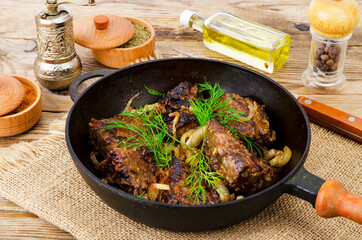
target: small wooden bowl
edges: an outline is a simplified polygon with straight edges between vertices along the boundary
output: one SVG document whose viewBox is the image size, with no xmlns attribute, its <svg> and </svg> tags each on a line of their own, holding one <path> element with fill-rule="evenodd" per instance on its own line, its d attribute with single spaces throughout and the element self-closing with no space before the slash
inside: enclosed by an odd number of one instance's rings
<svg viewBox="0 0 362 240">
<path fill-rule="evenodd" d="M 155 46 L 155 31 L 153 27 L 148 23 L 143 20 L 137 18 L 125 17 L 129 21 L 140 24 L 146 27 L 151 33 L 150 39 L 143 44 L 135 47 L 129 48 L 114 48 L 102 50 L 98 50 L 92 49 L 92 53 L 95 59 L 99 62 L 109 67 L 116 68 L 121 68 L 129 65 L 140 59 L 149 57 L 153 53 Z"/>
<path fill-rule="evenodd" d="M 24 132 L 28 130 L 36 124 L 40 117 L 42 111 L 41 96 L 41 90 L 38 84 L 30 80 L 23 77 L 17 76 L 12 76 L 21 82 L 21 83 L 30 87 L 36 92 L 37 97 L 34 103 L 23 111 L 15 114 L 2 116 L 0 118 L 0 137 L 4 137 L 13 136 Z"/>
</svg>

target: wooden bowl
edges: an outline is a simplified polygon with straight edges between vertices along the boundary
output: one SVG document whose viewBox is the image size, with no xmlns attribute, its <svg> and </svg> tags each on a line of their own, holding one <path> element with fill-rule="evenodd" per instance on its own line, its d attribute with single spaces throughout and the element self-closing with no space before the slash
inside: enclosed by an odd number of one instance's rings
<svg viewBox="0 0 362 240">
<path fill-rule="evenodd" d="M 129 21 L 140 24 L 146 27 L 151 33 L 150 39 L 143 44 L 135 47 L 129 48 L 114 48 L 102 50 L 98 50 L 92 49 L 92 53 L 95 59 L 99 62 L 109 67 L 116 68 L 121 68 L 129 65 L 142 58 L 146 58 L 150 56 L 153 52 L 155 47 L 155 31 L 153 27 L 148 23 L 143 20 L 137 18 L 125 17 Z"/>
<path fill-rule="evenodd" d="M 32 81 L 23 77 L 17 76 L 12 76 L 21 82 L 21 83 L 30 87 L 36 92 L 37 97 L 34 103 L 23 111 L 15 114 L 2 116 L 0 118 L 0 137 L 13 136 L 24 132 L 28 130 L 36 124 L 40 117 L 42 111 L 41 96 L 41 91 L 39 85 Z"/>
</svg>

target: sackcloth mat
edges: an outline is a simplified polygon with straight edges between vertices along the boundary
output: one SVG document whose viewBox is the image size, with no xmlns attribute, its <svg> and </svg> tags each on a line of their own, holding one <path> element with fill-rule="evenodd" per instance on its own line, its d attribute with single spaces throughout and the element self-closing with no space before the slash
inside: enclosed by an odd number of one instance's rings
<svg viewBox="0 0 362 240">
<path fill-rule="evenodd" d="M 350 220 L 339 217 L 330 219 L 324 219 L 318 216 L 311 204 L 296 197 L 284 194 L 264 211 L 248 220 L 234 226 L 219 230 L 206 232 L 190 233 L 174 232 L 152 228 L 136 222 L 120 214 L 106 205 L 87 185 L 78 172 L 70 156 L 63 136 L 54 134 L 48 137 L 29 143 L 17 143 L 4 150 L 0 151 L 0 194 L 15 203 L 49 222 L 70 233 L 78 239 L 216 239 L 346 239 L 362 239 L 362 226 Z M 354 141 L 341 136 L 317 125 L 311 123 L 312 137 L 310 152 L 305 164 L 305 168 L 314 174 L 325 179 L 335 179 L 341 182 L 349 192 L 362 196 L 362 145 Z"/>
</svg>

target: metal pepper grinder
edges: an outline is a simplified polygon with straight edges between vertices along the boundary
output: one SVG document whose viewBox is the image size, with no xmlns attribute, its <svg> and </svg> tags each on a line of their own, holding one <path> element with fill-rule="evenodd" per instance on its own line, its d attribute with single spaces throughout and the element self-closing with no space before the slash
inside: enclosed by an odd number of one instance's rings
<svg viewBox="0 0 362 240">
<path fill-rule="evenodd" d="M 82 67 L 80 59 L 76 53 L 74 45 L 73 22 L 72 12 L 67 8 L 63 6 L 59 6 L 60 4 L 71 3 L 84 6 L 95 5 L 95 0 L 46 0 L 45 3 L 47 7 L 37 12 L 35 19 L 37 30 L 38 54 L 34 64 L 34 72 L 37 79 L 42 85 L 49 89 L 56 90 L 67 89 L 73 81 L 80 76 Z"/>
</svg>

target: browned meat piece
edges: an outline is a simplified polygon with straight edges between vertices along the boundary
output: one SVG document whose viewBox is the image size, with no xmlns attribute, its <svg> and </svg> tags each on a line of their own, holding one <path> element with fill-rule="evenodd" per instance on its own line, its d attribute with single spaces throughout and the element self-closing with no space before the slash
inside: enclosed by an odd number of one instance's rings
<svg viewBox="0 0 362 240">
<path fill-rule="evenodd" d="M 227 187 L 234 190 L 249 194 L 257 192 L 270 186 L 276 181 L 278 174 L 276 170 L 261 159 L 258 159 L 251 154 L 239 141 L 235 140 L 229 130 L 214 119 L 212 119 L 207 126 L 207 130 L 205 142 L 205 152 L 209 158 L 212 170 L 220 174 L 224 177 L 224 181 Z"/>
<path fill-rule="evenodd" d="M 160 104 L 164 106 L 165 106 L 166 109 L 168 113 L 183 109 L 184 107 L 189 108 L 190 104 L 189 100 L 193 100 L 197 96 L 198 92 L 198 86 L 194 85 L 189 82 L 186 81 L 181 83 L 177 86 L 170 90 L 161 100 Z"/>
<path fill-rule="evenodd" d="M 190 199 L 191 187 L 189 186 L 185 186 L 185 180 L 189 175 L 191 170 L 189 168 L 186 163 L 177 159 L 173 159 L 170 163 L 169 167 L 166 168 L 160 173 L 159 180 L 160 183 L 169 185 L 171 190 L 169 191 L 163 191 L 161 198 L 161 202 L 176 204 L 191 205 L 193 204 L 193 199 Z M 206 194 L 205 204 L 212 204 L 220 202 L 219 197 L 216 191 L 205 186 Z M 199 202 L 194 204 L 202 204 L 202 199 L 200 195 Z"/>
<path fill-rule="evenodd" d="M 107 159 L 101 162 L 98 168 L 99 171 L 106 182 L 128 193 L 140 195 L 147 191 L 149 184 L 156 182 L 155 174 L 157 170 L 153 162 L 153 154 L 146 148 L 140 148 L 136 150 L 132 150 L 120 148 L 115 148 L 109 152 Z"/>
<path fill-rule="evenodd" d="M 131 137 L 135 135 L 135 132 L 129 130 L 125 128 L 113 128 L 108 130 L 102 131 L 103 128 L 113 124 L 112 122 L 121 121 L 140 126 L 141 124 L 139 120 L 135 118 L 129 117 L 119 116 L 115 116 L 117 117 L 101 120 L 97 120 L 92 118 L 89 124 L 90 134 L 90 144 L 94 147 L 93 151 L 97 154 L 96 155 L 104 159 L 106 158 L 108 153 L 114 148 L 122 141 Z"/>
<path fill-rule="evenodd" d="M 170 134 L 173 135 L 176 129 L 178 139 L 185 132 L 190 129 L 198 126 L 198 122 L 195 116 L 189 111 L 190 103 L 189 101 L 195 99 L 198 94 L 198 86 L 186 81 L 181 83 L 177 86 L 172 89 L 164 96 L 160 102 L 160 105 L 165 107 L 167 113 L 164 120 L 167 125 Z M 174 119 L 178 119 L 176 125 L 174 125 Z"/>
<path fill-rule="evenodd" d="M 102 178 L 108 183 L 126 192 L 139 195 L 143 193 L 147 190 L 149 184 L 156 182 L 156 176 L 155 178 L 156 168 L 153 159 L 153 153 L 147 148 L 143 147 L 136 150 L 118 148 L 118 144 L 123 140 L 134 136 L 136 133 L 126 128 L 113 128 L 108 130 L 102 131 L 103 128 L 113 124 L 112 122 L 119 121 L 125 122 L 139 126 L 141 124 L 139 120 L 131 117 L 118 116 L 113 118 L 100 120 L 92 119 L 89 124 L 90 130 L 90 142 L 93 147 L 93 152 L 97 158 L 102 160 L 98 167 L 98 170 Z"/>
<path fill-rule="evenodd" d="M 249 98 L 243 98 L 236 94 L 232 94 L 226 93 L 223 97 L 223 101 L 232 98 L 231 103 L 228 105 L 233 107 L 239 111 L 245 111 L 247 116 L 250 114 L 252 114 L 251 120 L 243 122 L 235 121 L 231 121 L 228 123 L 231 127 L 247 136 L 256 141 L 262 144 L 266 144 L 267 145 L 271 143 L 276 140 L 276 135 L 274 131 L 270 130 L 268 118 L 265 112 L 265 105 L 262 106 L 257 103 Z"/>
</svg>

